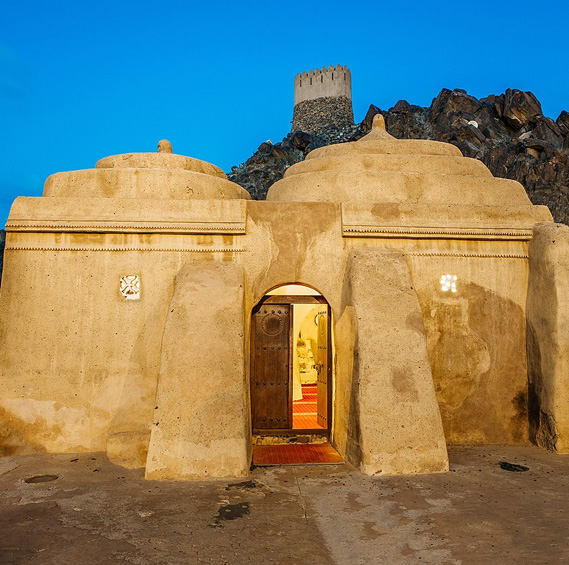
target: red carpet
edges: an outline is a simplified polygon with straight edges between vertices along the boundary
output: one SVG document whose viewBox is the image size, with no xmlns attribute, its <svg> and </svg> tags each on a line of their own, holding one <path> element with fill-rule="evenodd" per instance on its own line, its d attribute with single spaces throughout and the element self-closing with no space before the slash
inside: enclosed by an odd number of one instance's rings
<svg viewBox="0 0 569 565">
<path fill-rule="evenodd" d="M 257 466 L 288 465 L 331 464 L 336 464 L 344 462 L 341 457 L 328 442 L 318 444 L 286 444 L 267 446 L 253 446 L 253 464 Z"/>
<path fill-rule="evenodd" d="M 317 422 L 317 384 L 304 384 L 302 387 L 303 399 L 293 402 L 293 429 L 323 429 Z"/>
</svg>

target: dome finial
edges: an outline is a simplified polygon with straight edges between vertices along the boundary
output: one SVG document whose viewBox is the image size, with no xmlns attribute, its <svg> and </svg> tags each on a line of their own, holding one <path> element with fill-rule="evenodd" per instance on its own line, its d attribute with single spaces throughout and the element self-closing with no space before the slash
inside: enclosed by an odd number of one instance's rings
<svg viewBox="0 0 569 565">
<path fill-rule="evenodd" d="M 385 118 L 381 113 L 378 113 L 373 116 L 372 125 L 371 131 L 360 140 L 368 142 L 370 141 L 385 140 L 391 140 L 395 141 L 395 138 L 387 132 Z"/>
<path fill-rule="evenodd" d="M 158 152 L 161 153 L 168 153 L 172 154 L 173 152 L 172 144 L 168 141 L 168 140 L 164 139 L 159 141 L 158 146 Z"/>
<path fill-rule="evenodd" d="M 379 113 L 374 116 L 372 124 L 372 130 L 380 129 L 381 130 L 386 131 L 386 126 L 384 116 Z"/>
</svg>

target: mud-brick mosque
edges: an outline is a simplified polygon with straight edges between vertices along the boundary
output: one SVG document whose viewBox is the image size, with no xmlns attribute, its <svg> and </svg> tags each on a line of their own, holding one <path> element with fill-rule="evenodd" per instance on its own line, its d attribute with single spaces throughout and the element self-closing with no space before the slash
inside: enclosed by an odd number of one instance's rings
<svg viewBox="0 0 569 565">
<path fill-rule="evenodd" d="M 144 468 L 148 479 L 188 479 L 244 476 L 249 472 L 254 443 L 277 443 L 295 435 L 328 440 L 343 459 L 368 475 L 442 472 L 448 469 L 447 444 L 536 444 L 563 454 L 569 451 L 569 227 L 554 223 L 547 207 L 532 205 L 519 182 L 494 177 L 481 162 L 463 157 L 457 147 L 436 141 L 395 139 L 386 132 L 382 116 L 377 115 L 370 133 L 358 141 L 317 148 L 271 187 L 266 201 L 254 201 L 216 166 L 174 153 L 168 142 L 160 142 L 158 153 L 132 153 L 102 158 L 93 169 L 58 173 L 47 178 L 42 198 L 17 197 L 9 215 L 0 303 L 1 453 L 104 451 L 118 465 Z M 338 66 L 299 75 L 295 82 L 297 106 L 325 99 L 351 98 L 350 70 Z"/>
</svg>

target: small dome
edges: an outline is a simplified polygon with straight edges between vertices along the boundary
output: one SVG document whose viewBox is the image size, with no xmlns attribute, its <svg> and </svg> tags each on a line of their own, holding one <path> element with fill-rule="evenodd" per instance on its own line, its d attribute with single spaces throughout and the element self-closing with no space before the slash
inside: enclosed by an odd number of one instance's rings
<svg viewBox="0 0 569 565">
<path fill-rule="evenodd" d="M 426 140 L 399 140 L 387 133 L 383 116 L 379 114 L 374 117 L 372 131 L 358 141 L 326 146 L 312 151 L 305 160 L 290 167 L 283 178 L 271 187 L 266 200 L 371 203 L 399 203 L 497 205 L 531 205 L 523 187 L 516 181 L 494 177 L 481 161 L 463 157 L 459 149 L 448 143 Z"/>
<path fill-rule="evenodd" d="M 161 140 L 158 145 L 158 152 L 138 153 L 131 153 L 108 156 L 100 160 L 96 163 L 96 168 L 146 168 L 169 169 L 180 169 L 204 174 L 226 179 L 226 176 L 222 169 L 214 165 L 204 161 L 182 155 L 174 154 L 170 142 L 166 140 Z"/>
<path fill-rule="evenodd" d="M 235 183 L 228 180 L 224 172 L 218 167 L 204 161 L 172 153 L 172 145 L 166 140 L 161 140 L 156 153 L 130 153 L 110 156 L 97 161 L 95 169 L 90 169 L 58 173 L 50 176 L 46 181 L 44 189 L 44 196 L 60 197 L 93 197 L 116 198 L 162 199 L 210 199 L 214 200 L 233 199 L 250 199 L 249 193 Z"/>
</svg>

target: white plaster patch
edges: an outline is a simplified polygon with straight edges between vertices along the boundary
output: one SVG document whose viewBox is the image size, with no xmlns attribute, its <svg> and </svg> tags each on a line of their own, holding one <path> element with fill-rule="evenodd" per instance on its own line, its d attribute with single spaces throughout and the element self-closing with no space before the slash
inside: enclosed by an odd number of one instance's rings
<svg viewBox="0 0 569 565">
<path fill-rule="evenodd" d="M 120 280 L 120 291 L 122 295 L 128 300 L 140 300 L 140 295 L 141 290 L 140 277 L 137 275 L 124 275 Z"/>
</svg>

